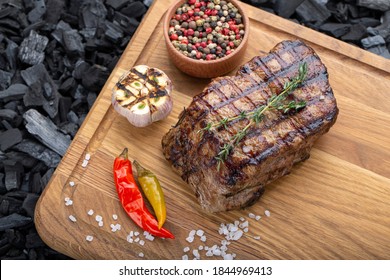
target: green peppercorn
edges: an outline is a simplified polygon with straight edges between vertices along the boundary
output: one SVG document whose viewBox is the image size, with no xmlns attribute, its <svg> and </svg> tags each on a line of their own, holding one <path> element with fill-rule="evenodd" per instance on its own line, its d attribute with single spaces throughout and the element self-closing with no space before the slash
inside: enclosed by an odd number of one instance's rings
<svg viewBox="0 0 390 280">
<path fill-rule="evenodd" d="M 199 31 L 195 31 L 194 33 L 194 37 L 199 37 Z"/>
<path fill-rule="evenodd" d="M 233 42 L 236 48 L 237 47 L 240 45 L 241 41 L 242 40 L 234 40 Z"/>
<path fill-rule="evenodd" d="M 213 36 L 214 37 L 212 34 L 208 34 L 207 36 L 207 40 L 213 40 Z"/>
<path fill-rule="evenodd" d="M 196 25 L 199 27 L 203 26 L 204 22 L 204 20 L 200 19 L 199 18 L 196 22 Z"/>
<path fill-rule="evenodd" d="M 182 28 L 188 29 L 188 24 L 189 26 L 188 22 L 183 22 L 181 25 Z"/>
</svg>

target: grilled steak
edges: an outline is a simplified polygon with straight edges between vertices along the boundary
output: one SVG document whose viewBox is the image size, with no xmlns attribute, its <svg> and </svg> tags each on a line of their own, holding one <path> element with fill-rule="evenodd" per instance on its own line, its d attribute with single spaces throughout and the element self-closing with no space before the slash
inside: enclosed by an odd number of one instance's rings
<svg viewBox="0 0 390 280">
<path fill-rule="evenodd" d="M 163 155 L 172 163 L 173 167 L 193 189 L 202 207 L 207 211 L 214 212 L 246 207 L 253 204 L 263 194 L 265 185 L 289 173 L 293 165 L 306 159 L 316 139 L 329 130 L 336 120 L 338 112 L 336 101 L 328 81 L 327 69 L 312 49 L 300 41 L 283 41 L 274 47 L 269 54 L 255 57 L 240 68 L 235 76 L 215 78 L 201 93 L 194 97 L 192 103 L 181 113 L 178 123 L 162 138 Z M 250 120 L 246 118 L 240 118 L 216 129 L 201 130 L 211 123 L 217 123 L 225 118 L 229 118 L 253 111 L 260 106 L 267 104 L 272 96 L 280 94 L 283 90 L 284 84 L 298 75 L 299 68 L 305 61 L 307 66 L 307 75 L 303 83 L 291 93 L 288 97 L 296 101 L 306 101 L 306 106 L 302 109 L 287 113 L 277 110 L 268 110 L 261 121 L 251 126 L 246 134 L 231 151 L 224 162 L 219 167 L 216 157 L 225 143 L 229 143 L 234 135 L 245 127 Z"/>
</svg>

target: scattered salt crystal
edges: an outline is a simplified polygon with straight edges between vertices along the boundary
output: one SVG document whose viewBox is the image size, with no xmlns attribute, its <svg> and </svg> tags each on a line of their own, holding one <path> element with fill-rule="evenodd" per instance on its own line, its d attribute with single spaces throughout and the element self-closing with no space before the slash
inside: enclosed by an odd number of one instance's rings
<svg viewBox="0 0 390 280">
<path fill-rule="evenodd" d="M 73 187 L 75 186 L 75 183 L 72 181 L 70 181 L 69 184 L 72 188 Z"/>
<path fill-rule="evenodd" d="M 271 214 L 269 210 L 265 210 L 264 214 L 268 217 L 270 217 Z"/>
<path fill-rule="evenodd" d="M 188 246 L 183 248 L 183 252 L 187 252 L 191 250 L 190 249 Z"/>
<path fill-rule="evenodd" d="M 147 235 L 145 238 L 150 241 L 153 241 L 154 240 L 154 236 L 150 234 L 151 235 Z"/>
<path fill-rule="evenodd" d="M 137 255 L 142 258 L 144 257 L 144 253 L 141 252 Z"/>
<path fill-rule="evenodd" d="M 89 161 L 91 157 L 91 156 L 88 152 L 85 156 L 85 160 Z"/>
<path fill-rule="evenodd" d="M 86 213 L 90 216 L 92 216 L 94 213 L 95 212 L 91 209 Z"/>
<path fill-rule="evenodd" d="M 134 236 L 134 232 L 132 231 L 130 231 L 128 236 L 133 237 Z"/>
<path fill-rule="evenodd" d="M 102 216 L 98 215 L 96 215 L 95 218 L 96 221 L 98 222 L 102 221 Z"/>
<path fill-rule="evenodd" d="M 69 200 L 66 201 L 65 204 L 67 206 L 73 205 L 73 201 L 69 199 Z"/>
<path fill-rule="evenodd" d="M 226 251 L 228 249 L 226 245 L 224 245 L 220 247 L 221 251 Z"/>
<path fill-rule="evenodd" d="M 213 256 L 213 253 L 211 249 L 210 249 L 206 252 L 206 256 L 209 257 Z"/>
<path fill-rule="evenodd" d="M 253 219 L 254 217 L 255 219 L 256 215 L 252 213 L 250 213 L 249 212 L 248 217 Z"/>
<path fill-rule="evenodd" d="M 118 218 L 119 217 L 115 214 L 112 215 L 112 216 L 114 220 L 117 220 Z"/>
<path fill-rule="evenodd" d="M 248 227 L 249 223 L 250 222 L 246 221 L 242 223 L 241 223 L 239 227 L 241 228 L 245 228 Z"/>
<path fill-rule="evenodd" d="M 200 237 L 200 239 L 202 242 L 206 242 L 206 238 L 207 239 L 205 235 L 204 235 Z"/>
<path fill-rule="evenodd" d="M 183 255 L 182 258 L 182 260 L 188 260 L 188 255 Z"/>
<path fill-rule="evenodd" d="M 243 217 L 241 217 L 239 218 L 241 222 L 244 222 L 245 220 L 245 218 Z"/>
<path fill-rule="evenodd" d="M 186 241 L 190 243 L 192 243 L 194 241 L 194 237 L 192 236 L 190 236 L 186 238 Z"/>
<path fill-rule="evenodd" d="M 140 240 L 139 243 L 141 246 L 144 246 L 145 242 L 144 240 Z"/>
<path fill-rule="evenodd" d="M 243 231 L 239 230 L 235 232 L 234 233 L 232 237 L 232 240 L 238 240 L 242 237 L 243 233 Z"/>
<path fill-rule="evenodd" d="M 260 240 L 260 236 L 254 236 L 252 237 L 256 240 Z"/>
<path fill-rule="evenodd" d="M 244 228 L 243 230 L 246 234 L 248 232 L 248 228 Z"/>
<path fill-rule="evenodd" d="M 200 255 L 197 249 L 194 249 L 193 252 L 194 257 L 197 259 L 201 258 L 200 257 Z"/>
<path fill-rule="evenodd" d="M 135 231 L 134 234 L 134 236 L 139 236 L 140 233 L 137 231 Z"/>
<path fill-rule="evenodd" d="M 204 231 L 200 229 L 196 231 L 196 235 L 200 237 L 203 236 L 204 232 Z"/>
<path fill-rule="evenodd" d="M 204 250 L 209 250 L 209 248 L 210 247 L 206 246 L 205 245 Z"/>
<path fill-rule="evenodd" d="M 99 221 L 98 224 L 99 227 L 103 227 L 103 221 Z"/>
<path fill-rule="evenodd" d="M 134 242 L 138 243 L 140 240 L 140 238 L 138 236 L 134 241 Z"/>
<path fill-rule="evenodd" d="M 193 236 L 191 237 L 195 236 L 196 232 L 196 230 L 191 230 L 191 233 L 190 231 L 189 236 Z"/>
<path fill-rule="evenodd" d="M 258 214 L 255 218 L 257 221 L 261 219 L 261 216 L 259 215 Z"/>
<path fill-rule="evenodd" d="M 87 235 L 86 238 L 87 241 L 91 242 L 93 240 L 93 236 L 89 235 Z"/>
<path fill-rule="evenodd" d="M 224 260 L 233 260 L 234 259 L 232 254 L 227 254 L 223 256 Z"/>
<path fill-rule="evenodd" d="M 227 243 L 227 240 L 221 240 L 221 245 L 223 246 L 227 245 L 228 241 Z"/>
<path fill-rule="evenodd" d="M 75 216 L 71 215 L 69 215 L 69 219 L 73 222 L 76 222 L 77 220 Z"/>
<path fill-rule="evenodd" d="M 218 256 L 222 255 L 221 254 L 221 250 L 219 249 L 216 249 L 212 250 L 213 255 Z"/>
<path fill-rule="evenodd" d="M 237 220 L 235 221 L 234 222 L 234 226 L 238 226 L 240 223 L 241 222 Z"/>
<path fill-rule="evenodd" d="M 203 250 L 203 248 L 204 248 L 201 244 L 198 248 L 199 251 Z"/>
<path fill-rule="evenodd" d="M 85 160 L 84 158 L 82 165 L 83 169 L 84 168 L 88 165 L 88 160 Z"/>
<path fill-rule="evenodd" d="M 321 100 L 321 101 L 325 99 L 326 98 L 322 95 L 320 95 L 319 100 Z"/>
<path fill-rule="evenodd" d="M 70 200 L 70 198 L 69 197 L 65 197 L 64 201 L 66 202 Z"/>
</svg>

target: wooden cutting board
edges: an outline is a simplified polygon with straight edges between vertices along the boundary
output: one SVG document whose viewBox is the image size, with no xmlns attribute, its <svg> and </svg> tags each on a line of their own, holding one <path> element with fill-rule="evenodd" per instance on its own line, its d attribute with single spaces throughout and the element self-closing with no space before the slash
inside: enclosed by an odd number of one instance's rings
<svg viewBox="0 0 390 280">
<path fill-rule="evenodd" d="M 40 236 L 51 247 L 76 259 L 137 259 L 142 251 L 145 259 L 182 259 L 184 246 L 190 247 L 189 258 L 193 259 L 192 250 L 201 245 L 208 246 L 219 245 L 223 237 L 218 234 L 219 223 L 230 223 L 242 217 L 249 220 L 249 231 L 240 240 L 230 243 L 228 253 L 235 253 L 237 259 L 390 259 L 390 61 L 296 24 L 247 5 L 243 4 L 251 23 L 249 45 L 242 64 L 262 51 L 268 52 L 273 46 L 282 40 L 300 38 L 313 47 L 328 68 L 330 79 L 340 110 L 338 120 L 332 129 L 315 144 L 310 159 L 295 167 L 290 175 L 284 177 L 267 186 L 265 194 L 255 205 L 247 209 L 215 214 L 210 214 L 202 211 L 191 190 L 172 169 L 163 157 L 161 149 L 161 138 L 177 120 L 178 114 L 209 81 L 190 77 L 180 72 L 168 59 L 162 32 L 162 16 L 173 0 L 159 0 L 154 2 L 110 77 L 40 199 L 36 209 L 35 221 Z M 129 243 L 126 239 L 130 231 L 140 231 L 124 212 L 117 198 L 112 176 L 113 159 L 127 146 L 132 159 L 136 159 L 157 174 L 162 184 L 166 198 L 168 217 L 165 227 L 171 230 L 176 236 L 175 240 L 156 239 L 152 242 L 148 241 L 142 246 L 138 243 Z M 174 110 L 167 119 L 142 129 L 133 127 L 113 110 L 110 102 L 111 90 L 114 84 L 125 71 L 137 64 L 146 64 L 163 69 L 172 79 L 174 84 Z M 192 229 L 203 229 L 208 240 L 204 243 L 197 238 L 192 244 L 185 240 Z M 110 224 L 121 223 L 121 231 L 112 232 Z M 91 158 L 86 168 L 81 166 L 87 152 Z M 95 219 L 97 214 L 102 216 L 104 224 L 100 228 Z M 248 217 L 249 213 L 262 216 L 259 222 Z M 72 206 L 64 206 L 67 196 L 74 202 Z M 92 242 L 85 241 L 88 234 L 94 237 Z M 77 222 L 70 222 L 69 215 L 76 217 Z M 271 217 L 264 216 L 265 210 L 270 210 Z M 207 259 L 204 249 L 201 253 L 201 259 Z M 95 212 L 91 217 L 86 213 L 91 209 Z M 70 181 L 76 182 L 74 188 L 69 185 Z M 118 221 L 113 219 L 112 214 L 118 215 Z M 252 236 L 261 236 L 259 241 Z"/>
</svg>

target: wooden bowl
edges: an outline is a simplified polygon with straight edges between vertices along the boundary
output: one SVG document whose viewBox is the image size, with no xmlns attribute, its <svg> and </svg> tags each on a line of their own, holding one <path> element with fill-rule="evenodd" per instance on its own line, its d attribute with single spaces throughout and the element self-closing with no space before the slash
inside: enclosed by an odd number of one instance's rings
<svg viewBox="0 0 390 280">
<path fill-rule="evenodd" d="M 191 76 L 202 78 L 212 78 L 220 76 L 231 71 L 239 65 L 247 46 L 249 33 L 249 19 L 237 0 L 227 0 L 230 2 L 237 8 L 242 16 L 243 23 L 245 27 L 245 34 L 239 46 L 235 50 L 235 51 L 225 57 L 214 60 L 208 60 L 210 61 L 193 59 L 186 56 L 180 52 L 175 48 L 170 40 L 168 33 L 170 20 L 179 6 L 180 6 L 187 0 L 180 0 L 172 5 L 165 14 L 163 29 L 164 29 L 164 37 L 170 59 L 178 69 Z"/>
</svg>

